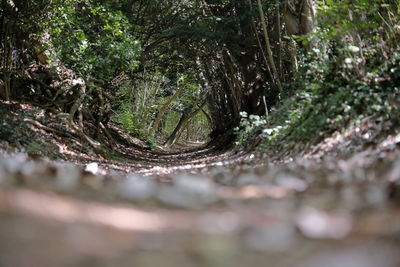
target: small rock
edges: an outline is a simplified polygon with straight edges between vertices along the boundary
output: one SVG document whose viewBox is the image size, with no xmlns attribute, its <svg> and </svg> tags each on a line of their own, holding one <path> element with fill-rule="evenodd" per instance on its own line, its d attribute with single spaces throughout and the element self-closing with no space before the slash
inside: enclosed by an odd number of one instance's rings
<svg viewBox="0 0 400 267">
<path fill-rule="evenodd" d="M 341 239 L 346 237 L 350 232 L 352 228 L 352 219 L 350 215 L 346 214 L 329 214 L 326 212 L 308 207 L 304 207 L 299 213 L 297 217 L 297 225 L 299 229 L 303 235 L 309 238 L 316 239 Z"/>
<path fill-rule="evenodd" d="M 384 187 L 376 185 L 371 185 L 367 188 L 366 195 L 366 199 L 369 205 L 376 207 L 383 207 L 386 203 L 386 196 L 385 192 Z"/>
<path fill-rule="evenodd" d="M 138 201 L 152 198 L 155 194 L 157 185 L 155 181 L 150 178 L 141 176 L 136 174 L 131 174 L 126 177 L 126 179 L 119 183 L 118 188 L 118 192 L 121 197 L 132 200 Z"/>
<path fill-rule="evenodd" d="M 78 186 L 81 173 L 81 169 L 79 169 L 76 165 L 70 164 L 61 164 L 57 166 L 57 171 L 56 175 L 55 184 L 56 189 L 60 190 L 61 191 L 70 191 L 74 189 Z"/>
<path fill-rule="evenodd" d="M 279 174 L 276 178 L 276 183 L 277 185 L 285 188 L 294 190 L 300 192 L 301 192 L 305 191 L 308 187 L 308 183 L 292 175 L 286 174 Z"/>
<path fill-rule="evenodd" d="M 387 187 L 387 193 L 388 199 L 394 203 L 400 203 L 400 183 L 398 182 L 390 182 Z"/>
<path fill-rule="evenodd" d="M 240 187 L 247 185 L 259 185 L 263 184 L 261 181 L 260 177 L 255 174 L 251 173 L 248 173 L 240 175 L 237 181 L 237 186 Z"/>
<path fill-rule="evenodd" d="M 106 173 L 106 171 L 100 168 L 98 164 L 99 163 L 94 162 L 93 163 L 87 164 L 85 168 L 85 171 L 94 175 L 105 175 Z"/>
<path fill-rule="evenodd" d="M 99 169 L 98 164 L 99 163 L 89 163 L 91 164 L 87 164 L 85 168 L 85 171 L 94 174 L 92 175 L 96 175 Z"/>
<path fill-rule="evenodd" d="M 213 182 L 204 177 L 182 175 L 174 177 L 174 183 L 172 186 L 166 185 L 161 186 L 158 192 L 157 197 L 160 201 L 166 204 L 178 207 L 185 208 L 200 208 L 206 205 L 214 203 L 218 200 L 215 185 Z"/>
<path fill-rule="evenodd" d="M 220 213 L 208 213 L 202 216 L 199 221 L 201 229 L 206 233 L 215 235 L 222 234 L 232 234 L 237 232 L 240 226 L 240 219 L 237 213 L 231 212 L 224 212 Z"/>
<path fill-rule="evenodd" d="M 282 252 L 286 251 L 290 248 L 297 243 L 297 239 L 295 229 L 293 225 L 285 223 L 277 223 L 268 227 L 260 228 L 256 228 L 246 229 L 244 235 L 244 241 L 247 247 L 251 250 L 265 252 Z"/>
<path fill-rule="evenodd" d="M 24 162 L 20 167 L 20 171 L 22 175 L 27 177 L 32 176 L 37 173 L 41 172 L 45 167 L 37 162 L 38 161 L 26 161 L 28 162 Z"/>
<path fill-rule="evenodd" d="M 3 165 L 5 170 L 11 173 L 15 173 L 21 170 L 21 166 L 27 161 L 27 155 L 23 153 L 19 153 L 8 158 L 4 158 L 2 159 Z"/>
<path fill-rule="evenodd" d="M 4 183 L 6 179 L 6 173 L 2 165 L 1 166 L 1 161 L 0 163 L 0 185 Z"/>
<path fill-rule="evenodd" d="M 223 185 L 228 185 L 228 186 L 232 185 L 235 179 L 233 174 L 225 168 L 221 167 L 214 167 L 210 172 L 210 174 L 213 178 L 216 183 Z"/>
<path fill-rule="evenodd" d="M 388 178 L 389 182 L 396 182 L 400 181 L 400 164 L 394 164 L 394 166 L 390 171 L 388 175 Z"/>
</svg>

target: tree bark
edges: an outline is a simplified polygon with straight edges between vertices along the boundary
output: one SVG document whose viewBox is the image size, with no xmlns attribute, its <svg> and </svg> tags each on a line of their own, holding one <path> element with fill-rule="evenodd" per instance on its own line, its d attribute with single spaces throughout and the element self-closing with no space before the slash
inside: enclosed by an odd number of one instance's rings
<svg viewBox="0 0 400 267">
<path fill-rule="evenodd" d="M 170 135 L 167 139 L 164 145 L 169 146 L 173 145 L 176 142 L 177 138 L 177 134 L 182 127 L 183 125 L 186 121 L 188 117 L 189 116 L 185 113 L 183 113 L 178 123 L 171 134 Z"/>
<path fill-rule="evenodd" d="M 278 49 L 278 64 L 279 73 L 282 74 L 282 45 L 281 24 L 281 7 L 280 0 L 276 0 L 276 22 Z M 282 76 L 279 77 L 282 78 Z"/>
<path fill-rule="evenodd" d="M 195 110 L 190 113 L 183 113 L 177 125 L 174 130 L 168 138 L 164 145 L 166 145 L 170 146 L 174 144 L 177 141 L 181 134 L 179 134 L 179 131 L 184 128 L 184 127 L 196 114 L 200 112 L 205 104 L 205 102 Z"/>
<path fill-rule="evenodd" d="M 153 138 L 157 129 L 160 124 L 162 118 L 172 103 L 180 94 L 183 90 L 184 87 L 179 87 L 179 81 L 177 84 L 178 88 L 176 91 L 168 100 L 163 106 L 158 113 L 156 118 L 149 132 L 149 136 Z"/>
<path fill-rule="evenodd" d="M 269 35 L 268 34 L 266 21 L 264 13 L 261 2 L 261 0 L 257 0 L 258 8 L 261 20 L 262 27 L 268 55 L 269 62 L 274 76 L 275 82 L 277 84 L 280 94 L 283 92 L 283 89 L 279 76 L 274 59 L 270 43 Z"/>
<path fill-rule="evenodd" d="M 12 25 L 13 17 L 12 19 L 13 13 L 13 7 L 9 6 L 8 2 L 4 0 L 2 6 L 3 12 L 1 29 L 1 33 L 2 37 L 1 38 L 3 49 L 3 59 L 1 63 L 2 71 L 4 75 L 4 96 L 6 101 L 10 101 L 12 92 L 11 91 L 11 84 L 12 58 L 12 28 L 11 30 Z"/>
</svg>

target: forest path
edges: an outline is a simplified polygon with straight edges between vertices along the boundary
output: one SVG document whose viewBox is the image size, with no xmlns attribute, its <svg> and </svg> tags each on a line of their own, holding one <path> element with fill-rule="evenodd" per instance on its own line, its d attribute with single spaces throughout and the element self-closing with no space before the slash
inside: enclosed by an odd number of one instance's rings
<svg viewBox="0 0 400 267">
<path fill-rule="evenodd" d="M 343 133 L 336 133 L 314 146 L 303 144 L 288 144 L 277 151 L 266 152 L 205 149 L 175 153 L 148 150 L 145 145 L 126 139 L 115 147 L 116 154 L 113 159 L 105 159 L 71 139 L 63 138 L 23 122 L 27 117 L 49 127 L 60 127 L 55 121 L 44 120 L 42 113 L 32 108 L 6 104 L 1 106 L 14 114 L 1 117 L 1 147 L 4 154 L 0 158 L 0 267 L 86 266 L 248 266 L 317 267 L 321 266 L 384 267 L 400 267 L 398 249 L 400 242 L 400 135 L 396 130 L 388 134 L 384 126 L 375 124 L 373 117 L 358 127 L 351 127 Z M 10 147 L 18 145 L 26 147 L 22 152 L 10 154 Z"/>
</svg>

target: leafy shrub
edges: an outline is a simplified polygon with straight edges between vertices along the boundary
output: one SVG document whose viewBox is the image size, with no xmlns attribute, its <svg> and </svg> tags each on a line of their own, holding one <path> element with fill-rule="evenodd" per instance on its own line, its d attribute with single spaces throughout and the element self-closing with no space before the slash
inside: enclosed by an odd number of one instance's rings
<svg viewBox="0 0 400 267">
<path fill-rule="evenodd" d="M 114 115 L 112 119 L 121 125 L 123 129 L 127 131 L 130 134 L 143 140 L 146 140 L 146 130 L 148 125 L 146 121 L 144 121 L 143 114 L 136 109 L 135 108 L 135 103 L 133 103 L 135 98 L 135 93 L 133 89 L 133 85 L 131 83 L 121 84 L 118 90 L 117 97 L 117 103 L 115 109 Z"/>
<path fill-rule="evenodd" d="M 267 121 L 265 117 L 264 116 L 254 115 L 252 114 L 248 115 L 247 112 L 242 111 L 240 114 L 241 118 L 239 126 L 234 129 L 234 131 L 236 135 L 236 140 L 235 144 L 241 146 L 245 145 L 256 136 L 265 128 Z"/>
<path fill-rule="evenodd" d="M 313 34 L 314 48 L 310 51 L 304 51 L 299 54 L 299 69 L 293 81 L 286 86 L 286 92 L 291 92 L 290 97 L 286 98 L 273 112 L 273 119 L 268 131 L 273 135 L 265 135 L 266 139 L 265 143 L 270 144 L 282 139 L 295 141 L 311 139 L 341 129 L 345 126 L 364 117 L 378 114 L 385 117 L 390 117 L 393 107 L 388 103 L 390 96 L 399 93 L 399 67 L 400 58 L 398 37 L 400 32 L 398 24 L 398 17 L 392 15 L 397 11 L 394 3 L 386 4 L 382 1 L 371 2 L 358 0 L 359 1 L 325 1 L 326 5 L 321 2 L 319 13 L 321 18 L 317 29 Z"/>
<path fill-rule="evenodd" d="M 56 15 L 50 22 L 51 26 L 51 31 L 52 43 L 57 53 L 56 57 L 73 70 L 77 72 L 87 80 L 92 80 L 101 81 L 107 83 L 121 72 L 135 69 L 138 66 L 137 59 L 141 51 L 140 44 L 133 35 L 134 32 L 133 27 L 128 21 L 121 11 L 114 11 L 105 4 L 100 5 L 95 1 L 73 1 L 69 0 L 60 5 L 54 11 Z"/>
</svg>

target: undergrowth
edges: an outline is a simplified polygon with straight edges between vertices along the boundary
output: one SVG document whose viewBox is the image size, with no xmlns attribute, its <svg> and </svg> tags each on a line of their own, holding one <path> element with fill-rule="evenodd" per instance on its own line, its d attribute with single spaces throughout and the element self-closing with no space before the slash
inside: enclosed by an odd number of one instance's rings
<svg viewBox="0 0 400 267">
<path fill-rule="evenodd" d="M 341 129 L 350 124 L 369 116 L 378 115 L 388 119 L 396 105 L 390 101 L 400 93 L 400 54 L 395 52 L 390 62 L 385 61 L 370 68 L 364 77 L 348 79 L 338 71 L 333 76 L 334 68 L 322 75 L 310 72 L 300 74 L 291 85 L 300 85 L 291 97 L 274 110 L 272 123 L 263 132 L 265 139 L 265 144 L 271 144 L 279 140 L 294 141 L 307 141 L 317 137 L 325 135 Z M 309 65 L 315 63 L 306 63 L 303 67 L 311 69 Z M 346 71 L 346 66 L 342 66 L 342 72 Z M 322 66 L 314 69 L 322 69 L 327 67 Z M 330 65 L 336 65 L 336 62 L 331 62 Z"/>
<path fill-rule="evenodd" d="M 273 108 L 270 122 L 262 125 L 252 123 L 252 115 L 243 116 L 241 124 L 237 131 L 237 145 L 245 145 L 255 137 L 260 135 L 264 138 L 263 146 L 286 142 L 307 142 L 330 134 L 335 131 L 343 129 L 349 124 L 356 123 L 369 116 L 378 116 L 388 120 L 392 115 L 394 109 L 398 109 L 400 105 L 400 53 L 396 43 L 385 46 L 378 42 L 372 42 L 359 48 L 350 43 L 344 43 L 340 46 L 329 41 L 322 41 L 309 52 L 304 52 L 299 58 L 299 69 L 292 82 L 286 86 L 287 97 L 277 106 Z"/>
</svg>

